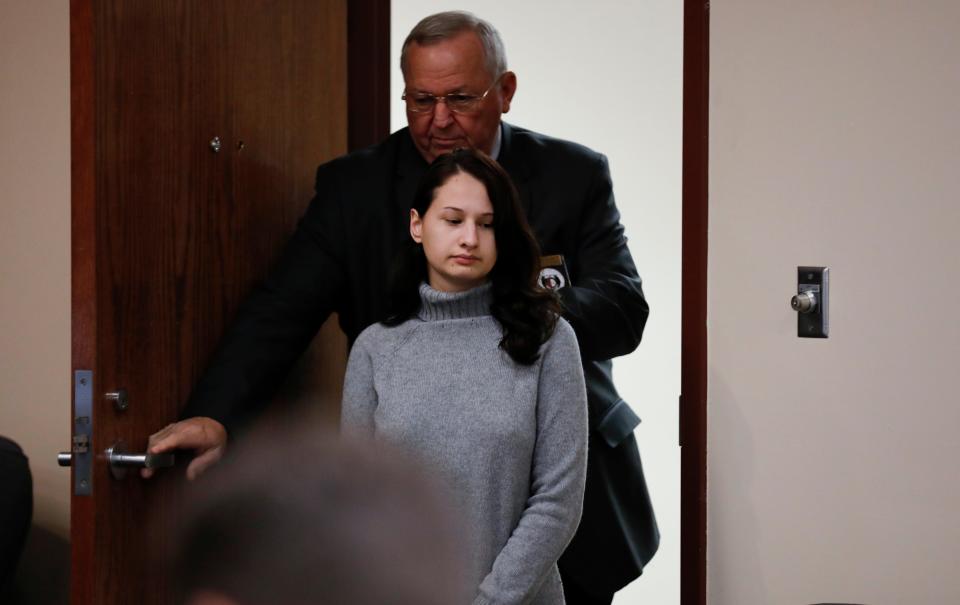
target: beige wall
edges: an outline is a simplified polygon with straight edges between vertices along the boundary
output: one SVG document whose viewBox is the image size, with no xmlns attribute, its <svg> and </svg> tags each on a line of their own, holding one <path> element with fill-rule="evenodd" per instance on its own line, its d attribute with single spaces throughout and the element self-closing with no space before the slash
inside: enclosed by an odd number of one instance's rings
<svg viewBox="0 0 960 605">
<path fill-rule="evenodd" d="M 960 120 L 957 115 L 960 81 L 960 4 L 952 0 L 818 0 L 807 2 L 733 0 L 711 4 L 709 323 L 708 589 L 710 605 L 802 604 L 829 601 L 881 604 L 939 605 L 960 602 L 960 483 L 958 475 L 960 411 L 955 386 L 960 342 L 956 306 L 960 293 L 960 263 L 956 249 L 960 230 Z M 795 288 L 796 265 L 830 265 L 833 279 L 831 335 L 828 340 L 799 339 L 788 301 Z"/>
<path fill-rule="evenodd" d="M 68 2 L 35 2 L 31 0 L 3 0 L 0 4 L 0 181 L 2 188 L 0 207 L 0 360 L 0 433 L 18 441 L 29 456 L 35 484 L 35 522 L 67 537 L 69 524 L 69 471 L 56 466 L 56 452 L 68 448 L 70 436 L 70 220 L 69 47 Z"/>
<path fill-rule="evenodd" d="M 69 471 L 55 466 L 56 453 L 70 446 L 70 373 L 69 64 L 68 1 L 0 0 L 0 306 L 0 433 L 19 442 L 29 458 L 34 484 L 34 524 L 20 568 L 20 581 L 29 603 L 63 602 L 67 579 L 69 524 Z"/>
</svg>

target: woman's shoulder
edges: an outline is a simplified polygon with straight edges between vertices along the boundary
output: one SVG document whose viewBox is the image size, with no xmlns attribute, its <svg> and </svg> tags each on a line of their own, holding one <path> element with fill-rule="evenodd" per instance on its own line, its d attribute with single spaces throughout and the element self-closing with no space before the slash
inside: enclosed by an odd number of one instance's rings
<svg viewBox="0 0 960 605">
<path fill-rule="evenodd" d="M 579 352 L 579 347 L 576 335 L 571 325 L 562 317 L 558 317 L 554 330 L 550 337 L 546 342 L 544 348 L 544 352 L 548 352 L 552 350 L 565 351 L 574 351 Z"/>
<path fill-rule="evenodd" d="M 394 326 L 389 326 L 382 323 L 374 323 L 362 331 L 354 343 L 354 348 L 359 348 L 368 352 L 373 355 L 393 352 L 405 342 L 415 330 L 420 321 L 416 319 L 411 319 Z"/>
</svg>

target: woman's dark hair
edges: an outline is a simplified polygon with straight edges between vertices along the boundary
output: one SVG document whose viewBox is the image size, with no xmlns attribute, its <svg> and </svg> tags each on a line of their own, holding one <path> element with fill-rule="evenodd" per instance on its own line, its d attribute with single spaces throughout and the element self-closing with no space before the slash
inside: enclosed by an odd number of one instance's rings
<svg viewBox="0 0 960 605">
<path fill-rule="evenodd" d="M 434 198 L 435 191 L 454 175 L 463 173 L 471 175 L 483 184 L 493 207 L 493 225 L 498 259 L 489 275 L 492 293 L 491 314 L 501 325 L 504 334 L 499 345 L 519 364 L 530 365 L 539 358 L 539 348 L 553 333 L 561 307 L 554 294 L 539 287 L 536 283 L 540 268 L 540 249 L 521 208 L 517 191 L 509 176 L 501 166 L 482 152 L 470 149 L 459 149 L 437 157 L 422 178 L 413 201 L 413 207 L 421 217 L 425 216 Z M 386 325 L 397 325 L 416 315 L 421 306 L 420 283 L 428 281 L 427 262 L 422 246 L 410 239 L 404 248 L 393 275 Z"/>
</svg>

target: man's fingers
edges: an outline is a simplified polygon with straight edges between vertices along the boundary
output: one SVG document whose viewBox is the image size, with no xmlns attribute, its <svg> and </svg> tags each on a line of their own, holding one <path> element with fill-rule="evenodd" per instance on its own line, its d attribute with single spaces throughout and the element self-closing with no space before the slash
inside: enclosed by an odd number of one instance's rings
<svg viewBox="0 0 960 605">
<path fill-rule="evenodd" d="M 193 449 L 203 451 L 223 445 L 226 434 L 221 425 L 210 419 L 191 418 L 171 425 L 155 434 L 156 439 L 151 438 L 149 449 L 150 453 L 161 453 L 176 449 Z"/>
<path fill-rule="evenodd" d="M 149 437 L 147 451 L 154 454 L 163 453 L 179 449 L 192 449 L 198 454 L 187 467 L 187 478 L 193 480 L 222 457 L 227 440 L 227 433 L 222 424 L 212 418 L 196 417 L 168 425 Z M 153 469 L 141 469 L 141 476 L 146 479 L 153 476 Z"/>
<path fill-rule="evenodd" d="M 223 448 L 217 448 L 208 451 L 194 458 L 188 466 L 186 473 L 187 479 L 192 481 L 198 477 L 222 458 Z"/>
<path fill-rule="evenodd" d="M 174 432 L 177 428 L 178 423 L 171 423 L 148 437 L 148 451 L 157 453 L 153 448 L 160 442 L 162 441 Z"/>
</svg>

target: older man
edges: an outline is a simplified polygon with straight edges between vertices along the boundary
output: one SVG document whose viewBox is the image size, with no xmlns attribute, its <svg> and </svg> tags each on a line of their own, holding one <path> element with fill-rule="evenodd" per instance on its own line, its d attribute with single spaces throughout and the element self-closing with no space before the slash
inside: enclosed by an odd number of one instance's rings
<svg viewBox="0 0 960 605">
<path fill-rule="evenodd" d="M 586 148 L 502 123 L 501 114 L 508 112 L 517 88 L 517 76 L 508 70 L 502 41 L 493 26 L 465 12 L 448 12 L 427 17 L 416 26 L 404 43 L 401 62 L 404 78 L 408 126 L 374 147 L 333 160 L 317 169 L 315 197 L 270 277 L 250 296 L 190 398 L 184 419 L 151 437 L 152 452 L 188 447 L 198 451 L 187 472 L 191 479 L 221 457 L 228 437 L 257 414 L 328 315 L 336 310 L 350 342 L 367 326 L 382 319 L 386 287 L 382 276 L 407 234 L 407 218 L 417 180 L 434 158 L 463 145 L 480 149 L 498 160 L 516 182 L 528 217 L 545 255 L 543 283 L 556 286 L 581 348 L 588 393 L 591 432 L 584 511 L 580 529 L 559 563 L 568 603 L 611 603 L 613 593 L 638 575 L 657 549 L 659 538 L 633 433 L 639 419 L 618 395 L 611 379 L 611 358 L 633 351 L 640 341 L 648 310 L 619 219 L 605 157 Z"/>
</svg>

